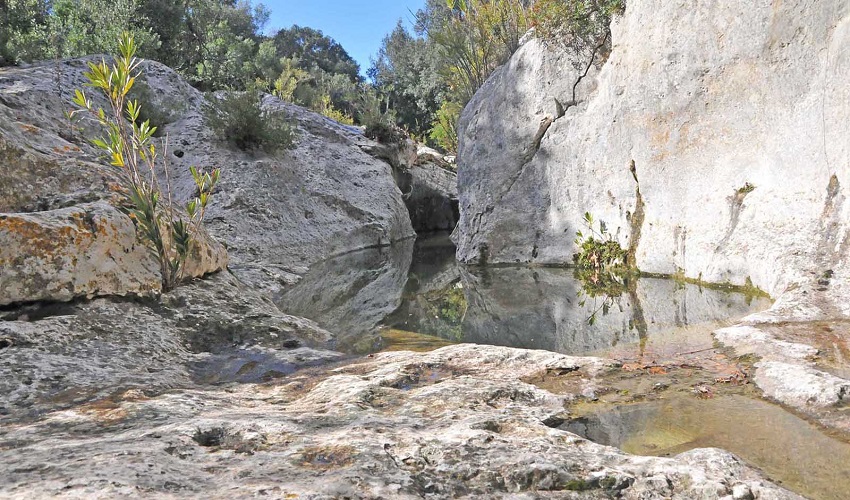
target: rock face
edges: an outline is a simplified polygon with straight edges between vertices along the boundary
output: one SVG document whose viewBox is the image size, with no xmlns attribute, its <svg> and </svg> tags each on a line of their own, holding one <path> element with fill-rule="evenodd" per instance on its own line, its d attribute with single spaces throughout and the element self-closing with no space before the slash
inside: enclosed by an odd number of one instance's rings
<svg viewBox="0 0 850 500">
<path fill-rule="evenodd" d="M 260 496 L 310 498 L 628 498 L 737 498 L 790 499 L 799 497 L 771 484 L 735 457 L 716 449 L 697 449 L 671 458 L 635 457 L 555 428 L 563 421 L 564 402 L 573 395 L 557 396 L 520 380 L 549 371 L 580 372 L 589 379 L 607 367 L 601 360 L 534 351 L 466 345 L 443 348 L 430 354 L 388 353 L 317 375 L 305 371 L 281 384 L 236 386 L 208 391 L 177 390 L 154 398 L 134 390 L 53 414 L 34 424 L 0 426 L 0 495 L 31 498 L 58 496 L 208 497 L 211 492 L 227 492 L 228 497 Z M 60 453 L 50 444 L 62 441 Z"/>
<path fill-rule="evenodd" d="M 828 301 L 841 295 L 850 271 L 847 253 L 850 206 L 846 202 L 846 186 L 850 180 L 850 144 L 846 139 L 850 97 L 850 13 L 844 0 L 771 2 L 672 2 L 660 0 L 633 0 L 613 25 L 613 50 L 605 65 L 579 85 L 576 106 L 569 106 L 576 72 L 568 55 L 532 39 L 498 70 L 465 109 L 460 125 L 459 183 L 461 218 L 456 235 L 459 258 L 464 261 L 567 263 L 576 249 L 573 240 L 585 211 L 606 222 L 622 245 L 633 252 L 641 271 L 683 274 L 708 281 L 742 284 L 748 279 L 776 297 L 791 287 L 816 292 L 818 279 L 834 277 L 820 307 L 823 314 L 849 315 L 848 301 Z"/>
<path fill-rule="evenodd" d="M 69 300 L 78 296 L 109 294 L 144 293 L 160 288 L 159 270 L 145 248 L 137 244 L 136 230 L 132 221 L 106 203 L 101 202 L 37 213 L 0 215 L 0 291 L 0 305 L 35 300 Z"/>
<path fill-rule="evenodd" d="M 338 359 L 340 354 L 306 347 L 326 345 L 332 335 L 312 322 L 283 314 L 267 299 L 241 284 L 226 272 L 183 286 L 164 296 L 162 300 L 105 298 L 84 302 L 18 309 L 0 318 L 0 420 L 20 421 L 106 397 L 119 391 L 136 390 L 151 395 L 170 389 L 233 381 L 256 382 L 286 375 L 302 365 Z"/>
<path fill-rule="evenodd" d="M 457 174 L 445 157 L 435 150 L 423 146 L 418 148 L 413 160 L 398 166 L 395 171 L 396 182 L 402 190 L 405 203 L 410 214 L 412 225 L 418 234 L 440 231 L 450 231 L 454 229 L 459 217 L 457 183 Z"/>
<path fill-rule="evenodd" d="M 228 246 L 233 270 L 243 281 L 271 291 L 292 282 L 313 263 L 333 255 L 371 246 L 383 245 L 414 236 L 406 209 L 388 164 L 366 153 L 379 147 L 355 128 L 343 126 L 316 114 L 267 96 L 264 106 L 285 109 L 299 131 L 296 149 L 276 155 L 251 154 L 233 150 L 216 139 L 202 116 L 208 99 L 168 68 L 153 62 L 144 64 L 144 81 L 149 90 L 141 104 L 161 116 L 159 125 L 168 135 L 167 159 L 177 200 L 187 199 L 195 190 L 187 167 L 222 168 L 222 184 L 209 211 L 207 228 L 214 238 Z M 134 293 L 156 288 L 156 264 L 133 257 L 146 251 L 130 243 L 130 220 L 102 203 L 94 220 L 102 234 L 97 240 L 88 226 L 78 228 L 67 218 L 90 211 L 88 203 L 112 201 L 115 183 L 114 172 L 97 162 L 97 152 L 83 139 L 94 131 L 84 122 L 75 130 L 63 117 L 74 89 L 83 87 L 85 58 L 22 68 L 0 69 L 0 162 L 0 212 L 19 214 L 0 222 L 0 242 L 5 250 L 0 262 L 26 261 L 28 266 L 17 266 L 9 279 L 25 283 L 8 293 L 0 287 L 0 304 L 28 300 L 65 300 L 69 297 Z M 21 245 L 11 224 L 25 221 L 32 230 L 65 246 L 31 256 Z M 228 263 L 223 248 L 201 238 L 212 246 L 196 248 L 200 261 L 189 266 L 192 276 L 223 268 Z M 111 255 L 113 259 L 95 263 L 84 257 L 68 268 L 68 256 Z M 45 287 L 25 285 L 48 281 Z M 101 277 L 89 282 L 93 272 Z"/>
</svg>

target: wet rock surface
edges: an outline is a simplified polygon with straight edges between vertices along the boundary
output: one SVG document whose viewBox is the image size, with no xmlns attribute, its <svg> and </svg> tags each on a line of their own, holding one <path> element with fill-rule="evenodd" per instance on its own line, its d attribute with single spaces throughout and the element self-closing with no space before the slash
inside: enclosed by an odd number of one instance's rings
<svg viewBox="0 0 850 500">
<path fill-rule="evenodd" d="M 732 455 L 715 449 L 694 450 L 671 458 L 635 457 L 552 427 L 569 396 L 557 396 L 521 381 L 517 378 L 551 370 L 598 372 L 606 367 L 602 360 L 498 347 L 452 346 L 428 354 L 386 353 L 317 375 L 306 372 L 276 384 L 242 386 L 201 392 L 181 390 L 152 398 L 131 394 L 50 414 L 36 423 L 5 425 L 0 430 L 0 454 L 4 478 L 0 492 L 12 496 L 209 496 L 211 491 L 226 492 L 228 496 L 297 495 L 303 498 L 447 498 L 608 498 L 717 498 L 735 495 L 763 499 L 799 497 L 773 485 Z"/>
</svg>

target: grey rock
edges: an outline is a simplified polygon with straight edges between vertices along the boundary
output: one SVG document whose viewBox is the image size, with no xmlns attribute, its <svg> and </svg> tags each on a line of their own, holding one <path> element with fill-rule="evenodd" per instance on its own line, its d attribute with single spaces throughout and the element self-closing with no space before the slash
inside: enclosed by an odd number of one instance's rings
<svg viewBox="0 0 850 500">
<path fill-rule="evenodd" d="M 168 115 L 162 131 L 168 134 L 167 148 L 160 148 L 170 164 L 170 181 L 178 204 L 192 196 L 195 188 L 187 167 L 222 168 L 222 181 L 208 214 L 207 228 L 212 236 L 227 246 L 233 269 L 244 281 L 266 290 L 279 290 L 310 265 L 331 256 L 366 247 L 385 245 L 414 235 L 399 189 L 394 183 L 391 165 L 363 151 L 381 146 L 365 138 L 358 128 L 345 126 L 267 95 L 263 106 L 288 112 L 299 133 L 296 149 L 273 155 L 235 151 L 216 139 L 204 119 L 203 110 L 210 102 L 168 67 L 150 61 L 144 65 L 145 83 L 151 91 L 148 105 Z M 58 209 L 100 200 L 111 201 L 114 172 L 97 161 L 97 153 L 83 138 L 94 131 L 84 121 L 78 131 L 70 127 L 63 113 L 72 107 L 70 100 L 74 89 L 84 86 L 83 72 L 89 57 L 17 68 L 0 68 L 0 157 L 9 167 L 0 172 L 0 212 L 32 212 Z M 415 147 L 404 149 L 415 158 Z"/>
<path fill-rule="evenodd" d="M 327 344 L 332 335 L 310 321 L 282 314 L 269 300 L 242 285 L 232 276 L 221 272 L 205 280 L 195 281 L 157 299 L 104 298 L 83 302 L 26 307 L 4 313 L 15 317 L 0 322 L 0 335 L 9 345 L 0 351 L 0 420 L 11 421 L 30 418 L 131 390 L 150 395 L 178 387 L 194 387 L 200 383 L 261 380 L 290 373 L 297 367 L 337 359 L 338 353 L 307 348 Z"/>
<path fill-rule="evenodd" d="M 439 231 L 450 231 L 455 228 L 458 218 L 457 174 L 447 167 L 431 161 L 424 161 L 396 174 L 397 183 L 404 194 L 404 200 L 410 214 L 412 225 L 418 234 Z"/>
<path fill-rule="evenodd" d="M 456 236 L 462 261 L 568 263 L 576 249 L 573 240 L 585 211 L 606 222 L 620 244 L 635 251 L 638 267 L 646 272 L 675 273 L 712 282 L 753 283 L 777 297 L 793 286 L 810 292 L 824 287 L 822 312 L 847 315 L 850 303 L 840 299 L 850 276 L 846 254 L 849 214 L 845 188 L 850 178 L 850 146 L 846 140 L 848 88 L 848 13 L 843 0 L 828 0 L 814 5 L 800 1 L 755 6 L 750 2 L 684 4 L 659 0 L 632 2 L 613 25 L 613 50 L 602 68 L 580 84 L 576 106 L 567 107 L 576 73 L 568 56 L 532 38 L 496 73 L 465 108 L 460 124 L 459 181 L 461 219 Z M 832 278 L 826 286 L 817 283 L 827 271 Z"/>
<path fill-rule="evenodd" d="M 115 495 L 202 497 L 225 495 L 229 497 L 297 495 L 302 498 L 604 498 L 614 494 L 622 498 L 713 498 L 734 494 L 734 486 L 745 485 L 764 499 L 800 498 L 766 481 L 759 473 L 728 453 L 714 449 L 695 450 L 672 458 L 635 457 L 544 425 L 547 416 L 563 411 L 564 396 L 556 396 L 519 380 L 552 369 L 596 371 L 605 365 L 599 360 L 503 347 L 452 346 L 428 354 L 386 353 L 322 374 L 302 374 L 279 384 L 234 386 L 223 390 L 176 390 L 153 398 L 123 394 L 110 403 L 83 405 L 49 415 L 37 423 L 0 427 L 0 495 L 33 498 L 56 496 L 110 497 Z"/>
</svg>

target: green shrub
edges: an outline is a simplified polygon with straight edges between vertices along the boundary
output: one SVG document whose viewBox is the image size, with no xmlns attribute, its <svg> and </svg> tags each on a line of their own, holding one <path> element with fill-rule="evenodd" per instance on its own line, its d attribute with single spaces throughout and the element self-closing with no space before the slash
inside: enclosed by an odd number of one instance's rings
<svg viewBox="0 0 850 500">
<path fill-rule="evenodd" d="M 566 48 L 578 56 L 574 64 L 578 67 L 586 65 L 585 61 L 591 59 L 600 51 L 607 52 L 610 47 L 610 27 L 612 16 L 623 12 L 625 8 L 625 0 L 536 0 L 530 16 L 531 22 L 535 29 L 535 34 L 545 42 L 559 45 Z"/>
<path fill-rule="evenodd" d="M 100 91 L 110 103 L 109 112 L 95 106 L 82 90 L 76 90 L 73 101 L 79 108 L 70 114 L 71 118 L 79 117 L 83 113 L 104 128 L 105 136 L 92 139 L 92 143 L 106 153 L 111 165 L 121 173 L 126 208 L 143 240 L 159 263 L 163 290 L 170 290 L 179 283 L 183 276 L 184 265 L 196 234 L 200 231 L 206 210 L 220 176 L 219 169 L 206 174 L 191 166 L 190 170 L 199 194 L 186 205 L 188 223 L 182 218 L 173 204 L 169 185 L 165 197 L 158 181 L 158 171 L 165 169 L 165 178 L 169 178 L 166 162 L 160 160 L 152 139 L 156 129 L 147 121 L 140 121 L 141 107 L 138 101 L 129 99 L 128 95 L 140 75 L 139 67 L 140 61 L 135 58 L 136 48 L 133 37 L 126 32 L 120 38 L 118 55 L 111 66 L 104 61 L 89 64 L 89 72 L 85 73 L 87 85 Z"/>
<path fill-rule="evenodd" d="M 262 110 L 263 93 L 254 88 L 246 91 L 228 93 L 205 111 L 207 122 L 219 138 L 244 151 L 262 150 L 271 154 L 284 149 L 291 149 L 295 144 L 296 134 L 284 111 Z"/>
<path fill-rule="evenodd" d="M 458 135 L 457 126 L 463 107 L 459 104 L 452 101 L 445 101 L 437 112 L 436 117 L 429 135 L 432 141 L 444 151 L 451 154 L 457 153 L 458 147 Z"/>
<path fill-rule="evenodd" d="M 586 293 L 591 296 L 601 295 L 612 296 L 618 296 L 625 284 L 625 280 L 634 270 L 628 267 L 628 251 L 622 248 L 609 232 L 604 221 L 599 221 L 599 230 L 595 230 L 595 221 L 590 213 L 585 213 L 583 222 L 591 234 L 586 235 L 581 231 L 577 231 L 575 243 L 578 247 L 578 252 L 573 255 L 573 261 L 576 268 L 575 276 L 581 281 Z"/>
<path fill-rule="evenodd" d="M 379 142 L 387 144 L 397 144 L 402 142 L 407 138 L 407 134 L 395 124 L 394 116 L 392 112 L 383 110 L 381 101 L 374 92 L 364 92 L 360 97 L 360 101 L 358 107 L 358 118 L 360 123 L 365 129 L 365 135 L 370 138 Z"/>
</svg>

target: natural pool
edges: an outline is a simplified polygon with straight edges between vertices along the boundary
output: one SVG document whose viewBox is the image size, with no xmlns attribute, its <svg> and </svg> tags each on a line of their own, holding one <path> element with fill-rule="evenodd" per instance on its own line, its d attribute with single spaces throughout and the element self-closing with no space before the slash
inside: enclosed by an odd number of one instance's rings
<svg viewBox="0 0 850 500">
<path fill-rule="evenodd" d="M 548 350 L 573 355 L 594 355 L 639 356 L 666 349 L 692 348 L 694 337 L 710 338 L 702 335 L 748 314 L 769 307 L 768 300 L 659 279 L 645 278 L 615 296 L 587 294 L 570 269 L 514 267 L 471 268 L 460 265 L 454 260 L 454 249 L 447 235 L 439 235 L 406 245 L 352 253 L 316 265 L 296 286 L 277 298 L 278 305 L 287 313 L 312 319 L 331 331 L 342 334 L 337 348 L 355 353 L 375 351 L 389 347 L 399 331 L 432 336 L 436 345 L 447 342 L 463 342 Z M 637 347 L 634 352 L 619 352 L 621 346 Z M 396 332 L 380 336 L 380 327 L 391 329 Z"/>
<path fill-rule="evenodd" d="M 815 425 L 777 405 L 762 399 L 745 377 L 753 360 L 737 360 L 713 341 L 712 331 L 771 305 L 767 299 L 660 279 L 643 278 L 616 296 L 591 296 L 569 269 L 514 267 L 470 268 L 457 264 L 448 235 L 440 235 L 404 245 L 348 254 L 314 267 L 301 282 L 277 299 L 287 313 L 308 317 L 342 336 L 332 347 L 355 354 L 391 349 L 429 350 L 451 343 L 464 342 L 547 350 L 573 355 L 595 355 L 619 360 L 623 368 L 603 377 L 598 393 L 590 394 L 567 409 L 573 417 L 561 427 L 592 440 L 641 455 L 669 455 L 700 447 L 726 448 L 764 471 L 771 479 L 811 498 L 841 498 L 850 488 L 850 447 L 843 436 L 831 436 Z M 569 390 L 570 380 L 544 380 L 537 384 L 552 391 Z"/>
</svg>

